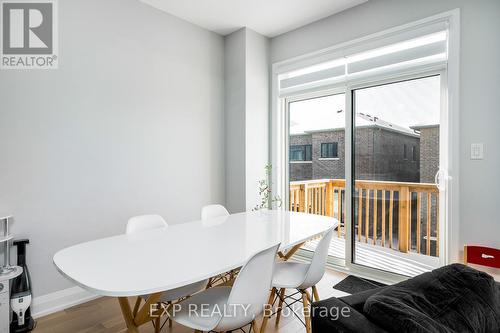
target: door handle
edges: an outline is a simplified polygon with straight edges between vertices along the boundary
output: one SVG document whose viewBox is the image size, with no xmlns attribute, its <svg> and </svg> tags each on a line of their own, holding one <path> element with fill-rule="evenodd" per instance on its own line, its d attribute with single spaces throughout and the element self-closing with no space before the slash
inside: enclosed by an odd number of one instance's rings
<svg viewBox="0 0 500 333">
<path fill-rule="evenodd" d="M 434 177 L 434 183 L 438 189 L 443 191 L 444 190 L 446 189 L 446 181 L 450 180 L 451 178 L 446 170 L 440 169 L 439 169 Z"/>
<path fill-rule="evenodd" d="M 440 171 L 442 170 L 438 170 L 435 175 L 434 180 L 434 182 L 439 189 L 439 183 Z"/>
<path fill-rule="evenodd" d="M 436 187 L 440 190 L 445 190 L 444 184 L 442 184 L 442 180 L 445 181 L 446 181 L 452 178 L 450 177 L 449 177 L 447 172 L 446 171 L 446 170 L 439 169 L 436 173 L 434 179 Z"/>
</svg>

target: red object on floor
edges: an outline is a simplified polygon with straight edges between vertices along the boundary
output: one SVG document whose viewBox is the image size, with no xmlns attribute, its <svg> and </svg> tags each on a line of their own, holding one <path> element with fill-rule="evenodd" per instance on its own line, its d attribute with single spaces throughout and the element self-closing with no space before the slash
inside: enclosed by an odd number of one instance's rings
<svg viewBox="0 0 500 333">
<path fill-rule="evenodd" d="M 464 248 L 464 260 L 465 264 L 475 264 L 480 265 L 497 268 L 500 268 L 500 250 L 498 249 L 480 246 L 475 246 L 465 245 Z"/>
</svg>

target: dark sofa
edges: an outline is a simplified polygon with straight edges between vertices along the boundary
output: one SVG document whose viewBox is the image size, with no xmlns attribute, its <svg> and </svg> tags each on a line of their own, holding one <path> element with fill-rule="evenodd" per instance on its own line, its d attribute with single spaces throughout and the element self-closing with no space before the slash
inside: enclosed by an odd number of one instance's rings
<svg viewBox="0 0 500 333">
<path fill-rule="evenodd" d="M 313 303 L 312 308 L 312 333 L 335 332 L 351 332 L 362 333 L 393 332 L 397 333 L 412 332 L 496 332 L 500 332 L 500 283 L 496 283 L 490 275 L 460 264 L 452 264 L 418 276 L 391 286 L 382 287 L 340 298 L 332 298 Z M 341 315 L 343 309 L 345 315 Z"/>
</svg>

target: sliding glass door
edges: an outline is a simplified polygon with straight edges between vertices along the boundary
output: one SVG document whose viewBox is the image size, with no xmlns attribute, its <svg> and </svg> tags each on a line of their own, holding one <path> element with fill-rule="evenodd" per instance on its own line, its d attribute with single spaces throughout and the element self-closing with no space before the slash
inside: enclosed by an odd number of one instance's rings
<svg viewBox="0 0 500 333">
<path fill-rule="evenodd" d="M 439 146 L 444 144 L 441 133 L 441 75 L 435 75 L 400 81 L 392 81 L 375 85 L 366 85 L 352 90 L 352 167 L 352 225 L 353 263 L 399 274 L 411 276 L 439 267 L 440 243 L 443 238 L 440 232 L 440 189 L 437 183 L 440 166 L 443 161 Z"/>
<path fill-rule="evenodd" d="M 448 196 L 446 185 L 457 180 L 447 176 L 457 158 L 452 158 L 451 133 L 456 136 L 456 115 L 448 114 L 448 107 L 456 95 L 457 81 L 456 35 L 451 28 L 457 18 L 453 16 L 403 27 L 399 30 L 357 41 L 342 46 L 277 64 L 273 68 L 273 163 L 276 167 L 275 178 L 277 193 L 288 199 L 287 209 L 300 212 L 330 216 L 340 221 L 330 248 L 331 263 L 347 265 L 349 269 L 360 273 L 383 274 L 386 279 L 398 280 L 394 274 L 412 276 L 437 267 L 449 260 L 451 243 L 457 245 L 457 232 L 449 226 L 448 211 L 456 201 L 456 194 Z M 311 251 L 316 247 L 312 241 L 305 247 Z M 448 88 L 456 93 L 448 95 Z"/>
<path fill-rule="evenodd" d="M 288 101 L 289 129 L 288 127 L 289 165 L 288 171 L 289 177 L 289 209 L 293 211 L 331 216 L 335 217 L 340 221 L 340 225 L 331 244 L 329 253 L 331 257 L 345 259 L 344 225 L 345 219 L 345 121 L 346 117 L 345 104 L 345 94 L 324 92 L 320 94 L 302 96 Z M 313 241 L 306 244 L 304 249 L 311 251 L 315 249 L 317 241 Z"/>
<path fill-rule="evenodd" d="M 286 99 L 287 113 L 288 209 L 293 211 L 330 216 L 340 221 L 328 253 L 335 263 L 353 264 L 408 276 L 412 276 L 440 266 L 440 252 L 443 236 L 440 230 L 445 215 L 443 186 L 439 184 L 439 175 L 446 167 L 445 154 L 447 143 L 442 133 L 445 129 L 442 100 L 442 75 L 437 72 L 432 75 L 367 83 L 331 91 L 320 91 Z M 314 251 L 317 241 L 306 243 L 304 250 Z M 346 221 L 346 207 L 351 207 L 351 222 Z M 346 186 L 353 197 L 346 197 Z M 353 125 L 346 127 L 346 122 Z"/>
</svg>

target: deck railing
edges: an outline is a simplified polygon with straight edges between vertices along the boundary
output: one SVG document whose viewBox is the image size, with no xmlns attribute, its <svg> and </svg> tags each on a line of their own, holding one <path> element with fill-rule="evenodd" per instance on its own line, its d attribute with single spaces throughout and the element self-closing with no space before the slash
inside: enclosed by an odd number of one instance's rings
<svg viewBox="0 0 500 333">
<path fill-rule="evenodd" d="M 439 191 L 435 184 L 363 180 L 355 182 L 353 220 L 355 224 L 356 241 L 370 243 L 379 246 L 397 249 L 402 252 L 414 252 L 434 256 L 439 256 L 439 225 L 438 221 L 439 213 Z M 337 229 L 337 237 L 344 237 L 345 203 L 345 180 L 341 179 L 321 179 L 323 180 L 297 181 L 290 183 L 289 210 L 336 217 L 342 225 Z"/>
</svg>

